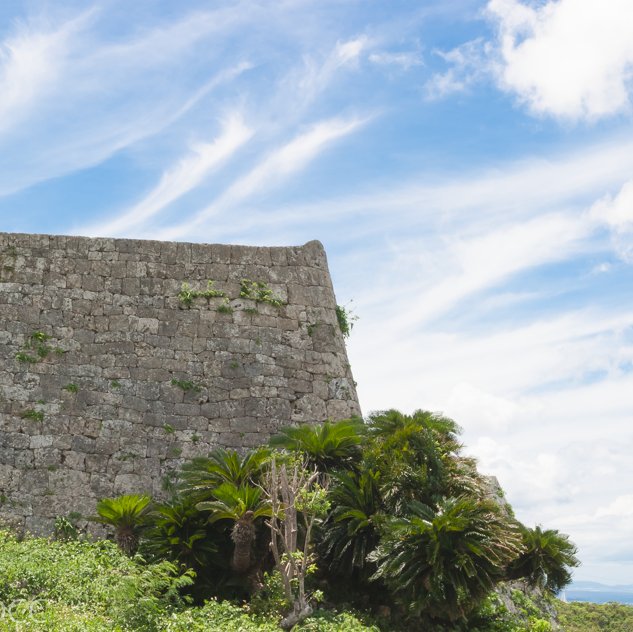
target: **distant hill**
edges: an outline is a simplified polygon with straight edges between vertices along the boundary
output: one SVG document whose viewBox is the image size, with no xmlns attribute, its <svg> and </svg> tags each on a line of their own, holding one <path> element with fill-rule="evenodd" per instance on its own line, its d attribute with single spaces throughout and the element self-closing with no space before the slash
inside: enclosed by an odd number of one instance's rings
<svg viewBox="0 0 633 632">
<path fill-rule="evenodd" d="M 574 581 L 565 591 L 560 597 L 570 602 L 577 601 L 582 601 L 596 603 L 618 602 L 625 604 L 633 604 L 633 584 L 617 585 L 607 585 L 596 582 L 586 581 Z"/>
</svg>

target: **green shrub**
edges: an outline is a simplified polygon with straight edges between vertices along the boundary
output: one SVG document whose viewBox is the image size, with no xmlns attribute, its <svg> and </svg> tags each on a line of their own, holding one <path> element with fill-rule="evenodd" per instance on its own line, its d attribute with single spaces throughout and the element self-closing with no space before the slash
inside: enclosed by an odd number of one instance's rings
<svg viewBox="0 0 633 632">
<path fill-rule="evenodd" d="M 271 632 L 279 630 L 275 614 L 253 614 L 244 607 L 227 602 L 208 601 L 203 607 L 190 607 L 180 594 L 192 581 L 191 573 L 178 574 L 176 567 L 170 562 L 147 564 L 140 557 L 128 558 L 110 541 L 55 541 L 27 536 L 22 542 L 8 531 L 0 531 L 0 630 L 27 632 L 160 632 Z M 296 628 L 297 632 L 377 632 L 378 628 L 365 625 L 352 614 L 319 611 Z"/>
<path fill-rule="evenodd" d="M 570 603 L 558 602 L 557 606 L 562 629 L 566 632 L 630 632 L 633 628 L 633 607 L 617 603 L 596 604 L 592 603 L 576 602 Z"/>
<path fill-rule="evenodd" d="M 192 582 L 190 574 L 178 575 L 176 567 L 172 563 L 144 564 L 137 560 L 128 559 L 111 541 L 90 542 L 80 541 L 57 542 L 45 539 L 28 537 L 21 542 L 8 532 L 0 532 L 0 627 L 13 620 L 18 620 L 25 630 L 99 630 L 134 629 L 151 631 L 160 629 L 158 623 L 163 616 L 184 605 L 178 590 Z"/>
</svg>

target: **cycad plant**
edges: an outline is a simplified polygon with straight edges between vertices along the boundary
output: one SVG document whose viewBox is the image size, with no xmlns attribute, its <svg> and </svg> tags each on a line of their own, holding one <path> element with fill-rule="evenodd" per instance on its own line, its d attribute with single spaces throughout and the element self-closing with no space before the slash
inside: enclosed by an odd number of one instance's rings
<svg viewBox="0 0 633 632">
<path fill-rule="evenodd" d="M 309 468 L 315 467 L 320 473 L 328 473 L 336 469 L 353 469 L 360 459 L 365 428 L 361 419 L 355 418 L 335 422 L 327 421 L 317 424 L 307 424 L 282 428 L 277 435 L 272 437 L 269 442 L 272 447 L 280 448 L 303 455 Z"/>
<path fill-rule="evenodd" d="M 425 614 L 437 619 L 455 621 L 465 616 L 502 579 L 506 565 L 522 551 L 520 534 L 517 527 L 505 518 L 493 501 L 483 501 L 468 497 L 445 499 L 434 508 L 412 502 L 407 518 L 395 519 L 387 524 L 381 545 L 368 557 L 379 565 L 374 577 L 383 579 L 395 598 L 413 617 Z"/>
<path fill-rule="evenodd" d="M 577 547 L 569 541 L 568 536 L 553 529 L 543 530 L 540 525 L 532 529 L 521 525 L 521 534 L 525 550 L 508 566 L 508 579 L 525 579 L 529 584 L 556 594 L 571 582 L 572 578 L 570 569 L 578 566 L 580 562 L 576 557 Z"/>
<path fill-rule="evenodd" d="M 98 502 L 96 509 L 98 515 L 93 518 L 94 521 L 113 527 L 115 532 L 115 540 L 119 547 L 128 555 L 133 555 L 138 548 L 140 533 L 145 526 L 151 498 L 145 495 L 123 495 L 116 498 L 105 498 Z"/>
<path fill-rule="evenodd" d="M 199 502 L 211 498 L 215 489 L 224 483 L 229 483 L 238 487 L 257 482 L 270 457 L 270 450 L 266 448 L 261 448 L 241 454 L 234 450 L 229 450 L 222 448 L 217 448 L 210 453 L 208 457 L 198 457 L 183 465 L 180 475 L 181 482 L 180 487 L 181 491 L 191 496 Z"/>
<path fill-rule="evenodd" d="M 456 439 L 459 427 L 454 421 L 427 411 L 417 410 L 411 416 L 392 409 L 372 414 L 368 419 L 369 448 L 365 452 L 366 466 L 382 473 L 381 491 L 386 507 L 391 514 L 404 515 L 408 504 L 413 501 L 433 504 L 445 496 L 449 490 L 452 466 L 460 446 Z"/>
<path fill-rule="evenodd" d="M 231 532 L 231 537 L 234 544 L 234 550 L 231 562 L 231 569 L 238 574 L 246 573 L 252 566 L 252 551 L 256 536 L 256 520 L 261 517 L 267 517 L 271 515 L 270 504 L 262 496 L 262 489 L 251 485 L 244 485 L 238 486 L 233 483 L 225 482 L 213 491 L 214 500 L 199 502 L 196 506 L 199 511 L 210 511 L 209 522 L 213 523 L 223 520 L 230 520 L 234 523 Z"/>
<path fill-rule="evenodd" d="M 445 444 L 445 449 L 458 450 L 457 436 L 461 431 L 460 426 L 453 420 L 436 413 L 419 409 L 415 411 L 410 415 L 405 414 L 395 409 L 382 410 L 371 414 L 368 419 L 368 428 L 370 435 L 388 437 L 408 429 L 427 430 L 433 432 L 440 441 Z"/>
<path fill-rule="evenodd" d="M 332 476 L 328 498 L 332 509 L 321 528 L 322 534 L 319 545 L 319 552 L 330 572 L 348 578 L 353 577 L 357 580 L 367 580 L 369 575 L 368 567 L 375 571 L 375 567 L 367 562 L 367 556 L 377 546 L 379 539 L 378 523 L 381 519 L 381 500 L 379 490 L 379 473 L 369 470 L 361 473 L 349 472 L 341 472 Z"/>
<path fill-rule="evenodd" d="M 149 526 L 143 537 L 143 550 L 153 557 L 159 559 L 165 559 L 178 563 L 182 566 L 199 571 L 209 566 L 211 558 L 217 550 L 207 519 L 207 515 L 197 510 L 191 499 L 183 498 L 174 502 L 157 505 L 148 517 Z"/>
</svg>

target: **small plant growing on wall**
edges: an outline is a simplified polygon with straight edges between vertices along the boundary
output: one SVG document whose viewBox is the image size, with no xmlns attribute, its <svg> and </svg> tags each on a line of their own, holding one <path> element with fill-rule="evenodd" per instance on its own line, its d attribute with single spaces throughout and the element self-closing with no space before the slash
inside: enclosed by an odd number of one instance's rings
<svg viewBox="0 0 633 632">
<path fill-rule="evenodd" d="M 257 303 L 267 303 L 276 307 L 280 307 L 284 305 L 283 299 L 273 294 L 273 292 L 267 284 L 263 282 L 253 281 L 249 279 L 242 279 L 240 286 L 240 297 L 253 300 Z"/>
<path fill-rule="evenodd" d="M 354 325 L 358 318 L 349 308 L 340 305 L 336 305 L 336 314 L 338 323 L 340 330 L 345 338 L 349 337 Z"/>
<path fill-rule="evenodd" d="M 27 409 L 21 413 L 21 418 L 41 422 L 44 418 L 44 414 L 42 411 L 38 411 L 34 409 Z"/>
<path fill-rule="evenodd" d="M 232 307 L 229 303 L 228 299 L 224 299 L 226 300 L 216 308 L 218 313 L 226 314 L 230 314 L 234 311 Z"/>
<path fill-rule="evenodd" d="M 203 389 L 201 386 L 192 381 L 184 380 L 172 379 L 171 382 L 172 385 L 177 387 L 186 392 L 192 391 L 193 392 L 199 392 Z"/>
<path fill-rule="evenodd" d="M 52 347 L 49 343 L 52 337 L 44 332 L 40 331 L 34 331 L 29 335 L 24 344 L 21 351 L 15 354 L 15 358 L 21 362 L 33 364 L 39 363 L 47 357 L 53 352 L 61 355 L 65 352 L 58 347 Z"/>
<path fill-rule="evenodd" d="M 181 304 L 188 308 L 190 307 L 195 299 L 200 297 L 208 299 L 218 297 L 224 297 L 226 296 L 225 292 L 218 290 L 214 287 L 214 281 L 210 280 L 207 283 L 207 289 L 203 291 L 193 289 L 188 282 L 183 282 L 181 289 L 178 295 Z"/>
<path fill-rule="evenodd" d="M 66 390 L 67 392 L 75 394 L 79 391 L 79 388 L 77 384 L 73 383 L 69 383 L 63 387 L 63 390 Z"/>
</svg>

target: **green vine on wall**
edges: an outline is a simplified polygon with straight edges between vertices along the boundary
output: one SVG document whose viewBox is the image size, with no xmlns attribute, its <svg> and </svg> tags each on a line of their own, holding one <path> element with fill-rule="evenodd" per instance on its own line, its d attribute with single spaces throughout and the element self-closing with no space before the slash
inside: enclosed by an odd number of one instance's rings
<svg viewBox="0 0 633 632">
<path fill-rule="evenodd" d="M 219 305 L 216 310 L 218 312 L 224 314 L 232 314 L 234 310 L 233 309 L 233 308 L 230 304 L 228 298 L 226 298 L 224 302 Z"/>
<path fill-rule="evenodd" d="M 339 327 L 342 333 L 345 338 L 349 337 L 353 328 L 354 324 L 359 318 L 349 308 L 340 305 L 336 305 L 336 314 Z"/>
<path fill-rule="evenodd" d="M 183 282 L 178 297 L 181 303 L 188 308 L 192 305 L 193 301 L 197 298 L 205 298 L 207 299 L 219 297 L 225 297 L 226 293 L 215 288 L 213 280 L 208 280 L 206 290 L 194 290 L 187 282 Z"/>
<path fill-rule="evenodd" d="M 282 299 L 274 294 L 270 287 L 264 282 L 253 281 L 249 279 L 242 279 L 240 286 L 240 297 L 253 300 L 257 303 L 267 303 L 275 307 L 280 307 L 284 305 L 284 303 Z"/>
<path fill-rule="evenodd" d="M 232 307 L 229 303 L 229 298 L 225 292 L 214 287 L 214 281 L 210 280 L 207 283 L 207 290 L 194 290 L 188 282 L 183 282 L 178 297 L 181 304 L 186 308 L 190 308 L 196 298 L 204 298 L 208 299 L 221 297 L 226 300 L 216 308 L 219 313 L 231 313 L 234 311 Z M 279 308 L 285 304 L 281 297 L 275 295 L 270 287 L 265 282 L 255 281 L 248 279 L 241 279 L 239 297 L 252 300 L 256 303 L 266 303 Z M 245 307 L 243 311 L 253 315 L 257 313 L 256 307 Z"/>
</svg>

